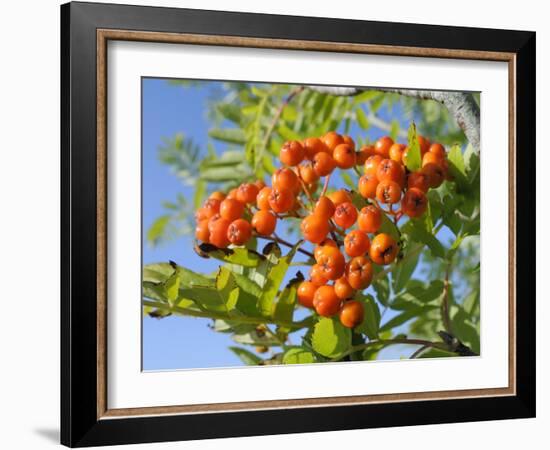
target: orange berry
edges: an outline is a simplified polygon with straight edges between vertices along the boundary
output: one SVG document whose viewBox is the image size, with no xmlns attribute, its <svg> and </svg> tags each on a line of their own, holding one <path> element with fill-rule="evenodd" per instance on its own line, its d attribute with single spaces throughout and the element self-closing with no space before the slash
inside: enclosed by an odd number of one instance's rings
<svg viewBox="0 0 550 450">
<path fill-rule="evenodd" d="M 324 272 L 322 268 L 317 264 L 315 264 L 311 267 L 310 272 L 310 278 L 311 282 L 317 286 L 321 286 L 327 284 L 328 280 L 324 275 Z"/>
<path fill-rule="evenodd" d="M 364 318 L 364 307 L 362 303 L 355 300 L 350 300 L 352 301 L 345 302 L 341 309 L 339 313 L 340 322 L 347 328 L 355 328 L 363 322 Z"/>
<path fill-rule="evenodd" d="M 420 147 L 421 155 L 424 155 L 429 149 L 431 144 L 429 140 L 423 136 L 419 135 L 417 135 L 418 142 Z"/>
<path fill-rule="evenodd" d="M 331 200 L 335 207 L 336 207 L 343 203 L 348 203 L 352 202 L 352 198 L 350 193 L 346 190 L 345 189 L 341 189 L 328 194 L 329 199 Z"/>
<path fill-rule="evenodd" d="M 422 160 L 422 165 L 423 167 L 426 165 L 431 164 L 435 164 L 442 166 L 444 158 L 440 154 L 428 152 L 423 155 Z"/>
<path fill-rule="evenodd" d="M 263 236 L 267 236 L 271 235 L 275 231 L 277 218 L 272 212 L 265 210 L 260 210 L 253 215 L 252 219 L 251 224 L 254 229 L 258 234 Z"/>
<path fill-rule="evenodd" d="M 373 275 L 373 268 L 369 259 L 364 256 L 356 256 L 350 260 L 346 267 L 346 277 L 350 285 L 353 289 L 360 290 L 366 289 L 371 283 Z"/>
<path fill-rule="evenodd" d="M 233 244 L 238 245 L 243 245 L 251 238 L 252 232 L 252 228 L 251 224 L 247 221 L 243 219 L 237 219 L 230 224 L 228 228 L 227 235 L 228 240 Z"/>
<path fill-rule="evenodd" d="M 337 133 L 333 131 L 329 131 L 331 132 L 326 133 L 321 139 L 329 150 L 330 154 L 332 154 L 335 148 L 339 145 L 344 143 L 344 140 L 342 136 Z"/>
<path fill-rule="evenodd" d="M 379 165 L 384 158 L 381 156 L 377 154 L 373 155 L 366 159 L 365 166 L 365 174 L 369 175 L 376 176 L 377 170 Z"/>
<path fill-rule="evenodd" d="M 233 188 L 235 189 L 231 189 L 227 195 L 226 198 L 236 199 L 237 197 L 237 188 Z"/>
<path fill-rule="evenodd" d="M 210 243 L 219 248 L 225 248 L 229 244 L 229 240 L 227 236 L 229 226 L 231 222 L 223 218 L 214 216 L 214 217 L 210 219 L 208 226 L 210 232 L 209 241 Z"/>
<path fill-rule="evenodd" d="M 229 221 L 233 221 L 239 218 L 243 215 L 245 204 L 236 199 L 231 198 L 227 198 L 221 202 L 220 209 L 220 216 Z"/>
<path fill-rule="evenodd" d="M 377 169 L 376 175 L 379 182 L 388 181 L 393 181 L 397 183 L 401 186 L 404 186 L 405 182 L 405 171 L 402 164 L 390 159 L 385 159 L 381 161 Z"/>
<path fill-rule="evenodd" d="M 209 199 L 215 199 L 220 201 L 220 202 L 224 200 L 226 196 L 227 195 L 220 191 L 215 191 L 210 194 Z"/>
<path fill-rule="evenodd" d="M 322 275 L 329 280 L 335 280 L 339 278 L 343 275 L 345 268 L 345 258 L 344 256 L 337 247 L 328 246 L 324 246 L 318 253 L 317 265 L 320 266 Z"/>
<path fill-rule="evenodd" d="M 369 205 L 362 208 L 358 216 L 358 228 L 363 231 L 367 233 L 376 233 L 379 229 L 382 223 L 382 214 L 381 210 L 377 207 L 373 205 Z"/>
<path fill-rule="evenodd" d="M 304 183 L 308 184 L 316 182 L 320 178 L 314 170 L 312 162 L 308 161 L 298 166 L 298 172 L 300 177 L 304 182 Z"/>
<path fill-rule="evenodd" d="M 314 252 L 314 257 L 317 262 L 323 251 L 325 246 L 336 248 L 338 248 L 338 247 L 335 241 L 329 238 L 326 238 L 315 247 Z"/>
<path fill-rule="evenodd" d="M 426 193 L 429 189 L 429 179 L 427 174 L 421 171 L 417 171 L 409 174 L 407 181 L 407 185 L 409 189 L 414 188 L 418 189 Z"/>
<path fill-rule="evenodd" d="M 379 139 L 376 142 L 374 146 L 375 152 L 377 154 L 384 158 L 389 158 L 389 152 L 390 148 L 394 143 L 394 141 L 388 136 L 384 136 Z"/>
<path fill-rule="evenodd" d="M 443 159 L 447 158 L 446 157 L 446 153 L 445 149 L 443 145 L 439 143 L 433 143 L 429 148 L 428 152 L 431 153 L 435 154 L 439 156 Z"/>
<path fill-rule="evenodd" d="M 372 240 L 369 254 L 372 261 L 378 265 L 382 265 L 389 264 L 394 261 L 397 255 L 399 248 L 397 244 L 393 238 L 389 235 L 384 233 L 380 233 Z"/>
<path fill-rule="evenodd" d="M 255 184 L 251 183 L 242 183 L 237 190 L 236 198 L 243 204 L 250 204 L 255 203 L 259 190 Z"/>
<path fill-rule="evenodd" d="M 340 299 L 343 300 L 350 298 L 355 294 L 355 290 L 351 286 L 344 275 L 334 282 L 335 295 Z"/>
<path fill-rule="evenodd" d="M 401 209 L 403 213 L 410 217 L 417 217 L 421 216 L 425 212 L 427 208 L 428 202 L 427 198 L 423 191 L 419 189 L 413 187 L 408 190 L 403 197 L 401 204 Z"/>
<path fill-rule="evenodd" d="M 299 164 L 303 160 L 305 156 L 305 151 L 301 143 L 297 141 L 290 141 L 285 143 L 282 147 L 280 151 L 279 157 L 282 163 L 288 166 L 295 166 Z"/>
<path fill-rule="evenodd" d="M 312 160 L 315 154 L 323 152 L 330 153 L 330 151 L 321 139 L 314 137 L 310 137 L 305 139 L 303 143 L 306 158 Z"/>
<path fill-rule="evenodd" d="M 351 150 L 355 150 L 355 143 L 353 139 L 348 135 L 342 135 L 343 143 L 348 145 L 353 149 Z"/>
<path fill-rule="evenodd" d="M 391 181 L 384 181 L 379 183 L 376 192 L 376 196 L 379 201 L 383 203 L 389 204 L 393 204 L 399 202 L 401 195 L 401 188 L 397 182 Z"/>
<path fill-rule="evenodd" d="M 327 220 L 332 218 L 335 210 L 335 206 L 331 199 L 326 196 L 321 196 L 316 203 L 314 209 L 314 214 L 318 216 Z"/>
<path fill-rule="evenodd" d="M 272 210 L 277 213 L 284 213 L 290 211 L 294 207 L 295 201 L 295 196 L 291 190 L 287 189 L 282 189 L 274 188 L 271 192 L 268 198 L 269 205 Z"/>
<path fill-rule="evenodd" d="M 336 163 L 330 154 L 325 152 L 321 152 L 316 154 L 313 158 L 313 167 L 316 174 L 320 177 L 329 175 L 333 171 L 336 166 Z"/>
<path fill-rule="evenodd" d="M 335 291 L 333 286 L 326 285 L 318 287 L 314 295 L 313 304 L 317 313 L 322 316 L 327 317 L 333 316 L 340 310 L 341 300 L 336 296 Z"/>
<path fill-rule="evenodd" d="M 307 241 L 314 243 L 319 243 L 325 239 L 330 230 L 328 219 L 312 214 L 303 219 L 301 223 L 301 230 L 302 234 Z"/>
<path fill-rule="evenodd" d="M 361 196 L 365 198 L 375 198 L 376 194 L 376 189 L 379 183 L 377 177 L 371 174 L 367 174 L 360 177 L 358 183 L 358 189 Z"/>
<path fill-rule="evenodd" d="M 199 222 L 206 219 L 209 219 L 207 210 L 203 207 L 201 207 L 195 211 L 194 217 L 196 222 Z"/>
<path fill-rule="evenodd" d="M 253 183 L 258 187 L 258 189 L 259 191 L 265 187 L 266 185 L 264 181 L 259 179 Z"/>
<path fill-rule="evenodd" d="M 422 167 L 421 172 L 425 174 L 427 177 L 430 188 L 436 188 L 440 186 L 444 180 L 446 175 L 444 170 L 441 165 L 432 163 L 428 163 Z"/>
<path fill-rule="evenodd" d="M 210 218 L 221 211 L 220 210 L 221 201 L 218 199 L 209 199 L 211 198 L 207 199 L 202 208 L 206 216 L 206 218 Z"/>
<path fill-rule="evenodd" d="M 208 219 L 204 219 L 197 223 L 195 231 L 195 238 L 200 241 L 205 242 L 209 242 L 209 238 L 210 232 L 208 228 L 208 224 L 209 220 Z"/>
<path fill-rule="evenodd" d="M 340 144 L 334 149 L 333 156 L 337 166 L 342 169 L 350 169 L 356 165 L 356 155 L 353 147 L 348 144 Z"/>
<path fill-rule="evenodd" d="M 259 210 L 269 210 L 270 208 L 269 201 L 269 197 L 272 191 L 272 188 L 266 186 L 261 189 L 258 194 L 256 198 L 256 204 Z"/>
<path fill-rule="evenodd" d="M 272 185 L 273 189 L 287 189 L 295 193 L 299 192 L 301 187 L 298 177 L 294 171 L 288 168 L 281 168 L 276 170 L 272 176 Z"/>
<path fill-rule="evenodd" d="M 406 144 L 395 143 L 390 147 L 389 152 L 389 158 L 392 160 L 402 164 L 403 154 L 406 148 Z"/>
<path fill-rule="evenodd" d="M 370 241 L 367 233 L 361 230 L 354 230 L 349 232 L 346 236 L 344 240 L 344 247 L 347 254 L 351 257 L 361 256 L 368 252 L 370 248 Z"/>
<path fill-rule="evenodd" d="M 300 304 L 305 307 L 309 308 L 313 308 L 313 301 L 315 293 L 318 287 L 317 285 L 310 281 L 303 281 L 299 286 L 297 290 L 297 297 Z"/>
<path fill-rule="evenodd" d="M 359 165 L 364 165 L 367 159 L 375 154 L 374 150 L 374 146 L 370 145 L 366 145 L 361 148 L 356 154 L 356 164 Z"/>
<path fill-rule="evenodd" d="M 349 228 L 355 224 L 358 215 L 357 210 L 354 205 L 350 202 L 345 202 L 340 204 L 336 207 L 335 212 L 333 218 L 334 222 L 339 226 L 345 229 Z"/>
</svg>

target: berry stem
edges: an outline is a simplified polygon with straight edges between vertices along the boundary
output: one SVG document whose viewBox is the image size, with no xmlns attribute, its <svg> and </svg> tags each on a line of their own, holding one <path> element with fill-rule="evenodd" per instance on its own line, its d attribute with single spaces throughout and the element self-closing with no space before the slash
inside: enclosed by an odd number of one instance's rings
<svg viewBox="0 0 550 450">
<path fill-rule="evenodd" d="M 325 178 L 324 185 L 321 193 L 320 196 L 324 196 L 325 195 L 328 188 L 329 183 L 331 175 L 332 174 L 328 174 Z"/>
</svg>

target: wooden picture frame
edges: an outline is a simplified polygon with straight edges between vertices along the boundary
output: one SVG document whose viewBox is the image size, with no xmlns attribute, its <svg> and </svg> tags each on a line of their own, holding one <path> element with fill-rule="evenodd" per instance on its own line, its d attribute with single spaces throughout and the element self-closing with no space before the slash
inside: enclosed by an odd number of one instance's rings
<svg viewBox="0 0 550 450">
<path fill-rule="evenodd" d="M 530 32 L 360 21 L 86 3 L 69 3 L 61 7 L 61 119 L 62 280 L 61 345 L 61 442 L 69 446 L 84 446 L 334 430 L 529 417 L 535 416 L 535 273 L 534 268 L 535 224 L 535 33 Z M 508 62 L 509 71 L 509 243 L 510 260 L 509 311 L 509 386 L 504 388 L 271 401 L 123 409 L 109 409 L 107 404 L 106 323 L 107 226 L 106 219 L 107 141 L 106 102 L 107 44 L 109 40 L 196 44 L 205 45 L 373 54 L 434 58 L 473 59 Z"/>
</svg>

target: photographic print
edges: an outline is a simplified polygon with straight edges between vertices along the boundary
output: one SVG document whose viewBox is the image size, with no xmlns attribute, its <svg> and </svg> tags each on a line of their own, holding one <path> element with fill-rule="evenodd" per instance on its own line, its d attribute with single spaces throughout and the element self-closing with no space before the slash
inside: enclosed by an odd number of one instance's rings
<svg viewBox="0 0 550 450">
<path fill-rule="evenodd" d="M 246 82 L 142 78 L 142 309 L 142 367 L 144 371 L 223 367 L 356 362 L 423 358 L 479 356 L 480 352 L 480 205 L 479 126 L 480 94 L 476 92 L 452 92 L 387 88 L 319 86 Z"/>
</svg>

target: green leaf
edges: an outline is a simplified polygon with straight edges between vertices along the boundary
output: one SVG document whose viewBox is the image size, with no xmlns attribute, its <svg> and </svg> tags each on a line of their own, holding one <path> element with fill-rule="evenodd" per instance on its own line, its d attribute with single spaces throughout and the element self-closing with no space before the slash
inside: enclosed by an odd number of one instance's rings
<svg viewBox="0 0 550 450">
<path fill-rule="evenodd" d="M 404 260 L 400 261 L 395 267 L 392 274 L 392 282 L 393 290 L 396 294 L 402 291 L 407 283 L 411 278 L 413 273 L 415 270 L 419 260 L 421 252 L 418 250 L 423 246 L 416 243 L 416 245 L 409 246 L 404 256 Z"/>
<path fill-rule="evenodd" d="M 230 350 L 237 356 L 247 365 L 252 365 L 252 366 L 261 364 L 263 360 L 261 358 L 249 351 L 239 347 L 229 347 L 229 351 Z"/>
<path fill-rule="evenodd" d="M 391 123 L 390 136 L 392 139 L 392 140 L 396 141 L 399 135 L 400 125 L 398 120 L 394 119 Z"/>
<path fill-rule="evenodd" d="M 223 129 L 216 128 L 208 130 L 208 135 L 212 138 L 220 141 L 242 145 L 246 144 L 246 138 L 245 134 L 243 130 L 239 128 L 227 128 Z"/>
<path fill-rule="evenodd" d="M 369 101 L 376 98 L 381 96 L 381 95 L 378 91 L 372 90 L 367 90 L 362 93 L 357 95 L 353 97 L 353 104 L 357 104 Z"/>
<path fill-rule="evenodd" d="M 425 225 L 421 221 L 412 219 L 405 224 L 403 228 L 408 232 L 415 241 L 425 244 L 429 247 L 433 255 L 440 258 L 445 258 L 445 249 L 439 240 L 429 231 L 425 229 Z"/>
<path fill-rule="evenodd" d="M 390 220 L 386 214 L 382 214 L 382 222 L 379 231 L 380 232 L 388 234 L 393 237 L 396 241 L 399 241 L 401 237 L 400 234 L 398 227 L 394 224 L 394 222 Z"/>
<path fill-rule="evenodd" d="M 427 350 L 420 355 L 419 358 L 435 358 L 452 357 L 456 357 L 457 355 L 458 354 L 452 352 L 441 349 L 436 348 L 432 348 L 428 350 Z"/>
<path fill-rule="evenodd" d="M 277 128 L 277 132 L 281 137 L 287 141 L 291 141 L 294 140 L 299 141 L 301 140 L 301 136 L 292 130 L 283 123 L 282 124 L 281 122 Z"/>
<path fill-rule="evenodd" d="M 288 253 L 288 254 L 281 258 L 273 265 L 268 270 L 265 283 L 262 287 L 262 292 L 258 299 L 258 306 L 262 314 L 267 317 L 271 317 L 274 312 L 274 300 L 278 292 L 291 262 L 302 241 L 299 241 Z M 271 247 L 275 249 L 279 247 Z"/>
<path fill-rule="evenodd" d="M 314 350 L 325 357 L 332 358 L 336 357 L 345 352 L 351 346 L 351 330 L 343 326 L 338 319 L 330 318 L 326 318 L 322 317 L 315 326 L 312 337 L 312 345 Z"/>
<path fill-rule="evenodd" d="M 363 109 L 359 107 L 359 108 L 356 109 L 356 116 L 357 122 L 359 125 L 363 130 L 367 130 L 369 127 L 369 122 L 365 113 Z"/>
<path fill-rule="evenodd" d="M 227 181 L 240 182 L 247 178 L 251 177 L 252 173 L 248 166 L 241 164 L 237 166 L 232 166 L 226 165 L 215 167 L 209 167 L 200 170 L 200 179 L 210 182 L 222 182 Z"/>
<path fill-rule="evenodd" d="M 173 273 L 164 283 L 164 290 L 166 297 L 172 306 L 177 299 L 179 291 L 180 283 L 181 279 L 178 273 L 178 269 L 176 268 Z"/>
<path fill-rule="evenodd" d="M 459 145 L 455 144 L 451 148 L 448 154 L 449 170 L 455 181 L 459 187 L 463 190 L 468 190 L 469 185 L 466 173 L 464 159 Z"/>
<path fill-rule="evenodd" d="M 310 364 L 316 362 L 315 355 L 308 350 L 302 347 L 291 347 L 284 353 L 282 362 L 285 364 Z"/>
<path fill-rule="evenodd" d="M 199 208 L 203 202 L 206 192 L 207 184 L 204 180 L 200 179 L 196 181 L 195 188 L 195 193 L 193 199 L 193 204 L 195 209 Z"/>
<path fill-rule="evenodd" d="M 425 313 L 430 310 L 435 308 L 435 306 L 428 306 L 424 307 L 413 308 L 405 311 L 399 314 L 384 324 L 380 329 L 380 331 L 385 331 L 390 330 L 398 326 L 403 324 L 414 317 L 419 316 Z"/>
<path fill-rule="evenodd" d="M 215 286 L 205 286 L 195 285 L 187 295 L 199 305 L 203 310 L 228 313 L 230 314 L 235 312 L 234 310 L 239 298 L 240 289 L 237 284 L 233 275 L 226 267 L 220 267 L 215 282 Z"/>
<path fill-rule="evenodd" d="M 384 275 L 384 276 L 375 280 L 372 284 L 377 296 L 377 300 L 383 305 L 386 306 L 388 303 L 390 290 L 389 283 L 388 275 Z M 375 274 L 382 270 L 379 266 L 375 266 Z"/>
<path fill-rule="evenodd" d="M 221 113 L 224 118 L 234 123 L 240 124 L 241 120 L 241 108 L 238 104 L 234 103 L 219 103 L 217 106 L 218 111 Z"/>
<path fill-rule="evenodd" d="M 147 240 L 154 245 L 156 245 L 165 233 L 166 228 L 170 221 L 171 215 L 164 215 L 157 218 L 150 227 L 147 233 Z"/>
<path fill-rule="evenodd" d="M 480 343 L 479 332 L 474 324 L 470 321 L 470 317 L 462 307 L 459 307 L 457 313 L 452 318 L 452 327 L 458 339 L 468 346 L 475 352 L 479 354 L 480 348 Z"/>
<path fill-rule="evenodd" d="M 409 127 L 408 134 L 408 150 L 407 157 L 406 166 L 409 171 L 413 172 L 421 168 L 421 154 L 420 147 L 417 136 L 416 126 L 413 121 Z"/>
<path fill-rule="evenodd" d="M 348 187 L 349 189 L 353 189 L 357 187 L 357 182 L 353 180 L 353 179 L 349 174 L 347 171 L 341 171 L 340 174 L 341 177 L 344 182 Z"/>
<path fill-rule="evenodd" d="M 201 256 L 206 257 L 211 257 L 227 263 L 234 264 L 246 267 L 257 267 L 262 261 L 266 259 L 265 256 L 260 254 L 254 250 L 243 247 L 227 248 L 221 249 L 207 243 L 204 243 L 197 246 L 201 252 Z"/>
<path fill-rule="evenodd" d="M 273 316 L 275 320 L 284 321 L 288 322 L 292 321 L 297 298 L 297 290 L 299 285 L 304 279 L 300 272 L 298 272 L 299 276 L 289 281 L 286 287 L 280 293 L 274 306 Z"/>
<path fill-rule="evenodd" d="M 363 302 L 364 308 L 364 318 L 363 323 L 356 327 L 356 331 L 367 335 L 371 339 L 378 339 L 378 333 L 380 324 L 381 316 L 378 306 L 375 301 L 373 297 L 369 295 L 364 295 L 359 300 Z"/>
<path fill-rule="evenodd" d="M 260 346 L 265 346 L 267 347 L 280 345 L 280 343 L 271 335 L 264 333 L 258 333 L 257 328 L 243 333 L 237 333 L 231 336 L 232 340 L 240 344 Z"/>
</svg>

